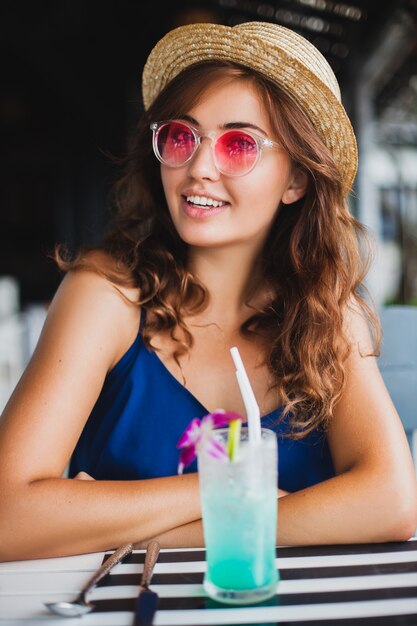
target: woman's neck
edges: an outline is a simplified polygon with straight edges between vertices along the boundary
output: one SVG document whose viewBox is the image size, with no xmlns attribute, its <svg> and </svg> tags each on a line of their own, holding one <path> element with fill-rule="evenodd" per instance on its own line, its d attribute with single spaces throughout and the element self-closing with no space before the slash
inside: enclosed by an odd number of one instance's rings
<svg viewBox="0 0 417 626">
<path fill-rule="evenodd" d="M 240 326 L 247 317 L 252 314 L 261 293 L 259 263 L 258 255 L 251 254 L 242 246 L 236 246 L 232 249 L 208 248 L 192 248 L 189 255 L 189 268 L 205 286 L 209 294 L 209 302 L 207 307 L 204 311 L 204 316 L 223 328 Z"/>
</svg>

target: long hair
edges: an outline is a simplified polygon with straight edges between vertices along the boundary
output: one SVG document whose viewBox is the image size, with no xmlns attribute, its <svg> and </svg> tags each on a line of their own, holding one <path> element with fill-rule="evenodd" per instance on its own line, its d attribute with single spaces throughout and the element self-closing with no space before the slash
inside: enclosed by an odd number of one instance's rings
<svg viewBox="0 0 417 626">
<path fill-rule="evenodd" d="M 199 63 L 184 71 L 167 86 L 140 120 L 128 154 L 121 162 L 125 170 L 113 189 L 115 216 L 102 247 L 117 261 L 114 271 L 96 269 L 120 286 L 136 286 L 139 293 L 138 303 L 148 312 L 143 337 L 146 344 L 150 347 L 153 334 L 161 331 L 168 332 L 177 343 L 174 357 L 178 364 L 180 356 L 193 346 L 193 337 L 184 320 L 184 315 L 205 309 L 209 297 L 206 288 L 187 268 L 187 245 L 180 238 L 171 220 L 162 188 L 159 165 L 152 151 L 149 122 L 180 117 L 198 102 L 206 87 L 214 81 L 236 79 L 248 82 L 256 87 L 268 114 L 274 133 L 296 167 L 302 168 L 308 175 L 309 182 L 306 196 L 294 204 L 280 207 L 261 254 L 260 263 L 265 283 L 272 297 L 266 306 L 256 311 L 240 328 L 247 335 L 253 333 L 265 339 L 266 361 L 273 378 L 273 385 L 284 406 L 283 416 L 290 415 L 291 436 L 299 439 L 318 427 L 326 428 L 345 385 L 345 362 L 349 352 L 349 342 L 344 331 L 344 318 L 347 306 L 358 305 L 373 327 L 378 340 L 377 318 L 363 297 L 363 281 L 369 262 L 364 228 L 350 213 L 344 199 L 340 173 L 332 155 L 301 108 L 285 91 L 255 71 L 227 62 Z M 73 261 L 58 260 L 62 269 L 78 269 L 90 264 L 82 250 Z"/>
</svg>

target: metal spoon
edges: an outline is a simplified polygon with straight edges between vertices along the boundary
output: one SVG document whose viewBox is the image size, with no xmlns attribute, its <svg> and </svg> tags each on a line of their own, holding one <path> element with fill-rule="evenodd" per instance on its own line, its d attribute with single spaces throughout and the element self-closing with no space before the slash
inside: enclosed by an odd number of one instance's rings
<svg viewBox="0 0 417 626">
<path fill-rule="evenodd" d="M 109 573 L 111 569 L 121 561 L 125 557 L 133 551 L 133 545 L 131 543 L 120 547 L 106 560 L 87 582 L 75 600 L 71 602 L 61 601 L 59 602 L 45 603 L 45 606 L 54 613 L 66 617 L 76 617 L 81 616 L 93 610 L 94 606 L 86 598 L 87 593 L 93 589 L 101 579 Z"/>
</svg>

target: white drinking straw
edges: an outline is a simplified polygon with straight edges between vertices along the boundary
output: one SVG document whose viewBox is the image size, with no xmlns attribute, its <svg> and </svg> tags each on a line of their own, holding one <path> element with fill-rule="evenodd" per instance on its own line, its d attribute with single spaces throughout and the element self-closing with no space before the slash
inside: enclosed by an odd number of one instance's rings
<svg viewBox="0 0 417 626">
<path fill-rule="evenodd" d="M 249 442 L 253 444 L 261 442 L 261 434 L 260 411 L 253 390 L 251 386 L 239 352 L 237 347 L 232 347 L 230 350 L 236 369 L 236 375 L 240 390 L 246 410 L 248 421 L 248 426 Z"/>
</svg>

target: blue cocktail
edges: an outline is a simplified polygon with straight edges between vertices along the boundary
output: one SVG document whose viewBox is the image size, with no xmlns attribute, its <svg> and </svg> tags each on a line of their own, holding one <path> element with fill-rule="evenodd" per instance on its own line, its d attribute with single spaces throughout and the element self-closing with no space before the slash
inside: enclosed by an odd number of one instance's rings
<svg viewBox="0 0 417 626">
<path fill-rule="evenodd" d="M 212 599 L 234 604 L 250 603 L 264 600 L 275 594 L 279 577 L 276 562 L 277 496 L 277 447 L 276 434 L 271 430 L 263 429 L 260 444 L 251 445 L 248 441 L 247 429 L 242 429 L 238 455 L 235 460 L 221 461 L 202 451 L 198 456 L 198 462 L 206 549 L 207 571 L 204 582 L 205 589 Z M 227 429 L 220 429 L 214 433 L 224 443 L 227 439 Z"/>
</svg>

